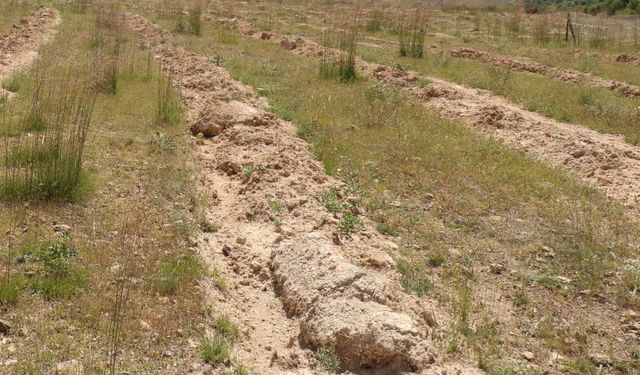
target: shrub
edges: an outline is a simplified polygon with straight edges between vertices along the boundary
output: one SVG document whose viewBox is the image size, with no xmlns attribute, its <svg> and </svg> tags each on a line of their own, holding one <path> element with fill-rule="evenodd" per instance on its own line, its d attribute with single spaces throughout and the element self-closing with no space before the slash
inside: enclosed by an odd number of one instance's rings
<svg viewBox="0 0 640 375">
<path fill-rule="evenodd" d="M 202 6 L 196 3 L 189 9 L 188 14 L 188 22 L 190 30 L 193 34 L 197 36 L 201 36 L 202 28 L 202 19 L 201 21 Z"/>
<path fill-rule="evenodd" d="M 384 14 L 383 12 L 379 10 L 375 10 L 372 14 L 370 19 L 367 22 L 365 27 L 366 31 L 371 32 L 377 32 L 381 30 L 381 28 L 384 18 Z"/>
<path fill-rule="evenodd" d="M 319 66 L 319 74 L 321 78 L 328 79 L 337 79 L 342 82 L 349 82 L 356 79 L 356 53 L 358 38 L 358 32 L 356 27 L 352 27 L 347 31 L 339 34 L 337 42 L 332 41 L 326 33 L 323 42 L 327 49 L 336 43 L 341 50 L 337 56 L 328 52 L 324 54 Z"/>
<path fill-rule="evenodd" d="M 385 83 L 377 82 L 367 86 L 365 93 L 365 101 L 367 105 L 363 114 L 367 126 L 376 128 L 390 124 L 396 116 L 398 109 L 402 102 L 402 97 L 398 91 L 388 87 Z"/>
</svg>

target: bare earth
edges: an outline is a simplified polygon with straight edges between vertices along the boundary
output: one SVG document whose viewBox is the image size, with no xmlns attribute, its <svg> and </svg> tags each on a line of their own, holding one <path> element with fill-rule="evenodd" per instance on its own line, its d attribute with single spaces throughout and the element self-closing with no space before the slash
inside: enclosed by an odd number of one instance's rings
<svg viewBox="0 0 640 375">
<path fill-rule="evenodd" d="M 4 81 L 12 74 L 21 70 L 28 66 L 34 61 L 38 54 L 37 50 L 51 39 L 55 33 L 55 29 L 61 21 L 59 14 L 56 10 L 44 7 L 40 7 L 33 14 L 20 20 L 18 24 L 13 26 L 9 33 L 0 36 L 0 82 Z M 11 92 L 0 88 L 0 97 L 5 96 L 13 96 Z"/>
</svg>

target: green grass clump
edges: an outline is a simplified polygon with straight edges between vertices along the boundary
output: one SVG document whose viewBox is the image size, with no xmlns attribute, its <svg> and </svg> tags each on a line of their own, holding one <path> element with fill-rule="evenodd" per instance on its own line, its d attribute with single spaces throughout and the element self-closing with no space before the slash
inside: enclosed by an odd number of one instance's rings
<svg viewBox="0 0 640 375">
<path fill-rule="evenodd" d="M 225 361 L 229 358 L 230 354 L 230 349 L 228 344 L 223 338 L 219 337 L 212 337 L 207 339 L 202 342 L 200 348 L 201 352 L 201 356 L 204 362 L 208 363 L 213 365 L 221 363 Z"/>
<path fill-rule="evenodd" d="M 176 293 L 184 285 L 192 283 L 204 274 L 205 268 L 196 255 L 188 255 L 178 259 L 166 259 L 161 262 L 158 273 L 154 281 L 156 290 L 163 295 L 171 295 Z"/>
<path fill-rule="evenodd" d="M 401 284 L 407 293 L 413 293 L 420 297 L 425 295 L 431 288 L 431 283 L 425 274 L 425 271 L 403 259 L 397 259 L 396 264 L 401 275 Z"/>
<path fill-rule="evenodd" d="M 0 280 L 0 306 L 4 306 L 14 304 L 18 299 L 20 295 L 22 287 L 22 279 L 18 277 L 9 277 L 8 275 Z"/>
<path fill-rule="evenodd" d="M 27 75 L 23 72 L 18 72 L 13 75 L 4 81 L 2 83 L 2 88 L 15 93 L 19 92 L 25 85 L 27 79 Z"/>
<path fill-rule="evenodd" d="M 321 347 L 315 352 L 316 357 L 325 370 L 331 373 L 337 373 L 341 370 L 342 366 L 341 360 L 337 355 L 333 347 Z"/>
<path fill-rule="evenodd" d="M 231 343 L 235 342 L 238 338 L 240 334 L 240 330 L 231 320 L 228 315 L 222 315 L 214 320 L 213 325 L 219 335 L 229 342 Z"/>
</svg>

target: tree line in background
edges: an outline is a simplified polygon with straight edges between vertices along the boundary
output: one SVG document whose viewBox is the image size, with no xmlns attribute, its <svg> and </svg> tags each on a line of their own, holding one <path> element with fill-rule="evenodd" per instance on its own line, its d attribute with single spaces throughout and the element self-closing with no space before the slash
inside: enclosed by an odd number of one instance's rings
<svg viewBox="0 0 640 375">
<path fill-rule="evenodd" d="M 601 13 L 606 13 L 610 15 L 617 14 L 640 14 L 640 0 L 524 0 L 524 8 L 527 13 L 538 13 L 550 9 L 571 9 L 582 8 L 585 12 L 594 14 Z"/>
</svg>

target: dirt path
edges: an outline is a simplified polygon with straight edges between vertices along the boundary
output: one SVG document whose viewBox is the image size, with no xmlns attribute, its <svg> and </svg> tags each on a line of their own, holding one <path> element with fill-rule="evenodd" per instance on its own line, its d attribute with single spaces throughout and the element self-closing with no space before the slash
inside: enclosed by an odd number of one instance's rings
<svg viewBox="0 0 640 375">
<path fill-rule="evenodd" d="M 544 75 L 556 80 L 573 83 L 582 83 L 590 86 L 604 88 L 618 93 L 624 96 L 632 98 L 640 98 L 640 87 L 634 85 L 619 81 L 602 78 L 592 74 L 581 72 L 576 70 L 551 67 L 538 63 L 510 57 L 472 48 L 455 48 L 445 50 L 446 53 L 456 58 L 465 58 L 480 61 L 497 68 L 506 68 L 514 71 Z"/>
<path fill-rule="evenodd" d="M 23 69 L 29 65 L 34 61 L 38 54 L 37 50 L 49 41 L 55 33 L 55 29 L 61 21 L 60 15 L 56 10 L 44 7 L 39 7 L 33 14 L 20 20 L 18 24 L 14 25 L 7 34 L 0 36 L 0 82 L 2 82 L 13 74 Z M 10 91 L 0 88 L 0 97 L 14 95 Z"/>
<path fill-rule="evenodd" d="M 345 186 L 325 174 L 320 163 L 312 159 L 306 143 L 297 137 L 294 125 L 266 112 L 266 100 L 257 96 L 252 89 L 232 80 L 224 69 L 218 67 L 202 55 L 192 53 L 171 42 L 172 37 L 138 15 L 126 14 L 126 23 L 144 37 L 155 57 L 173 77 L 183 96 L 192 132 L 207 137 L 198 141 L 197 155 L 202 172 L 199 179 L 200 191 L 209 198 L 208 220 L 221 226 L 216 233 L 203 234 L 199 241 L 200 252 L 210 265 L 218 269 L 227 282 L 226 292 L 212 286 L 208 290 L 211 304 L 217 313 L 226 313 L 240 325 L 243 335 L 241 342 L 236 345 L 233 356 L 249 365 L 252 374 L 325 374 L 313 353 L 316 349 L 333 346 L 346 368 L 361 374 L 391 374 L 410 373 L 433 374 L 476 374 L 481 372 L 462 362 L 445 363 L 428 336 L 441 334 L 433 322 L 448 328 L 448 317 L 427 297 L 418 298 L 402 292 L 394 262 L 386 251 L 395 246 L 374 230 L 371 222 L 361 216 L 362 229 L 350 239 L 339 229 L 345 213 L 330 213 L 318 197 L 333 188 L 345 191 Z M 339 202 L 347 203 L 343 193 Z"/>
<path fill-rule="evenodd" d="M 602 134 L 578 125 L 561 123 L 525 109 L 489 92 L 470 88 L 428 76 L 429 84 L 421 86 L 416 83 L 416 72 L 400 71 L 384 65 L 369 63 L 358 59 L 357 68 L 366 75 L 399 87 L 412 94 L 428 106 L 435 108 L 443 115 L 461 120 L 481 134 L 497 139 L 508 146 L 552 165 L 569 171 L 627 207 L 632 216 L 640 218 L 640 149 L 625 142 L 621 136 Z M 251 37 L 275 42 L 297 54 L 313 58 L 319 58 L 326 54 L 336 55 L 339 51 L 326 48 L 308 39 L 289 37 L 259 30 L 243 21 L 235 19 L 221 21 Z"/>
</svg>

